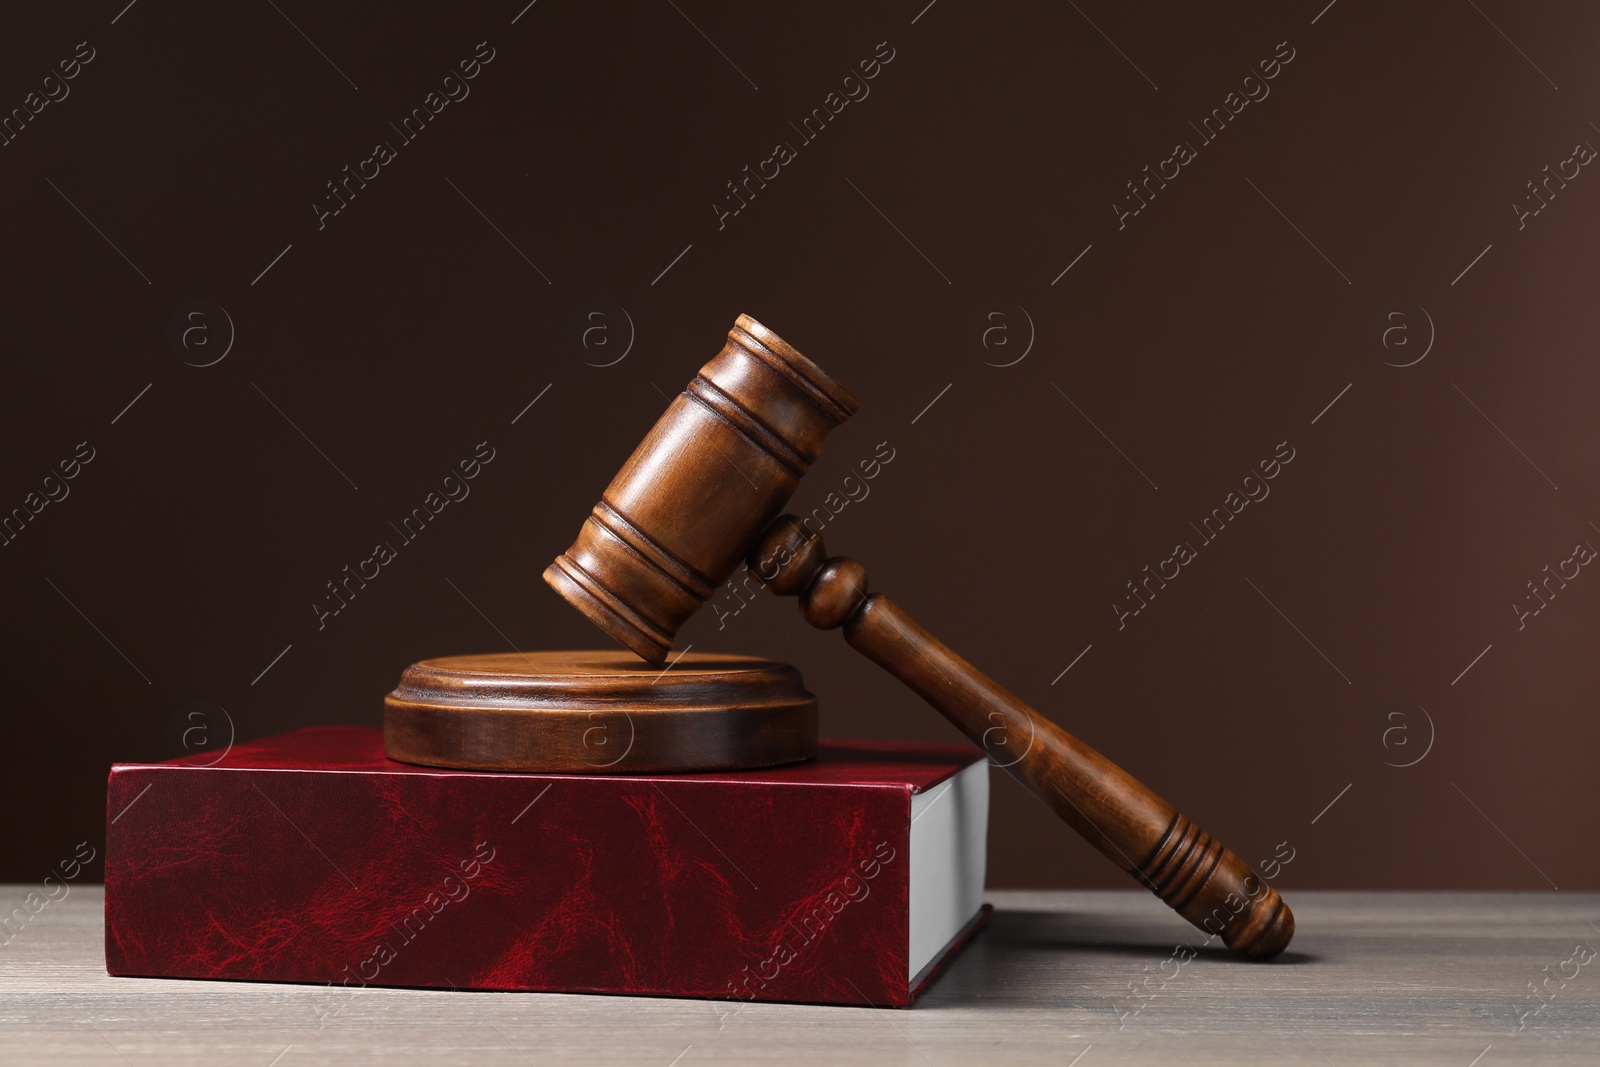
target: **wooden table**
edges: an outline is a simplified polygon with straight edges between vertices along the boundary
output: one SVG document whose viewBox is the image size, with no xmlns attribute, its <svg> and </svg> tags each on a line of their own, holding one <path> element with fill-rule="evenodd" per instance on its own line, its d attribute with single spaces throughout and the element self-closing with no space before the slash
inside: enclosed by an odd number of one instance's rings
<svg viewBox="0 0 1600 1067">
<path fill-rule="evenodd" d="M 1299 934 L 1280 962 L 1251 965 L 1211 947 L 1182 962 L 1172 951 L 1181 941 L 1199 947 L 1197 934 L 1143 892 L 992 892 L 993 923 L 913 1009 L 903 1011 L 637 998 L 366 989 L 354 993 L 335 1017 L 319 1021 L 313 986 L 108 978 L 103 969 L 101 890 L 80 886 L 39 913 L 0 952 L 0 1063 L 252 1065 L 337 1064 L 603 1064 L 694 1067 L 699 1064 L 901 1064 L 919 1067 L 980 1063 L 1096 1067 L 1103 1064 L 1416 1063 L 1487 1067 L 1516 1063 L 1600 1064 L 1600 958 L 1581 966 L 1575 945 L 1600 947 L 1600 894 L 1291 893 Z M 1520 1023 L 1516 1012 L 1537 1007 L 1526 985 L 1549 977 L 1550 1003 Z M 0 901 L 20 901 L 30 886 L 9 886 Z M 1140 981 L 1151 991 L 1142 998 L 1129 990 Z"/>
</svg>

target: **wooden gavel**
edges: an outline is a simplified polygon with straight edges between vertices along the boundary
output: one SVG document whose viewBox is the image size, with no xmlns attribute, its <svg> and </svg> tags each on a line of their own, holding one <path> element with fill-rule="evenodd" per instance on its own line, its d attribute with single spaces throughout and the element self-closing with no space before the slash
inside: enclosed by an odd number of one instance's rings
<svg viewBox="0 0 1600 1067">
<path fill-rule="evenodd" d="M 1196 926 L 1248 957 L 1263 959 L 1278 955 L 1294 936 L 1294 917 L 1278 893 L 1246 864 L 1131 775 L 1021 701 L 937 640 L 883 593 L 868 593 L 866 570 L 853 559 L 826 556 L 821 537 L 793 515 L 778 516 L 830 432 L 858 409 L 856 400 L 825 372 L 759 323 L 741 315 L 722 349 L 672 403 L 606 490 L 570 548 L 543 573 L 547 583 L 600 627 L 653 665 L 663 664 L 681 625 L 730 577 L 742 558 L 778 595 L 798 595 L 803 616 L 820 629 L 843 627 L 847 642 L 909 686 L 1100 851 Z"/>
</svg>

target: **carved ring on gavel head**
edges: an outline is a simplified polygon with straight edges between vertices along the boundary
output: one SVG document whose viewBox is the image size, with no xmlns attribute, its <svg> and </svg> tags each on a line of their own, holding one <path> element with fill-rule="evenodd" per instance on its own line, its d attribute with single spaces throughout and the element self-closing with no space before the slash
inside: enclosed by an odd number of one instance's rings
<svg viewBox="0 0 1600 1067">
<path fill-rule="evenodd" d="M 775 594 L 799 596 L 803 617 L 821 629 L 842 628 L 846 641 L 920 695 L 1101 852 L 1195 925 L 1246 956 L 1263 959 L 1278 955 L 1294 935 L 1293 915 L 1278 893 L 1245 863 L 1127 772 L 1014 696 L 925 631 L 894 600 L 868 591 L 866 570 L 852 559 L 827 556 L 820 536 L 794 516 L 778 517 L 831 430 L 857 411 L 857 401 L 825 372 L 754 320 L 741 315 L 722 350 L 700 372 L 641 442 L 584 523 L 576 542 L 544 572 L 546 582 L 605 631 L 652 664 L 664 663 L 678 629 L 734 571 L 742 557 Z"/>
</svg>

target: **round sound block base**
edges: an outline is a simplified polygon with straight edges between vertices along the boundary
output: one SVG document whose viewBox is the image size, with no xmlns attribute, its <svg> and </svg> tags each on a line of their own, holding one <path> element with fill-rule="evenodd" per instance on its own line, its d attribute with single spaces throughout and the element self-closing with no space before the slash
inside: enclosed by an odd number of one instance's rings
<svg viewBox="0 0 1600 1067">
<path fill-rule="evenodd" d="M 461 656 L 426 660 L 406 668 L 396 689 L 385 699 L 385 746 L 389 757 L 402 762 L 459 769 L 566 773 L 633 774 L 734 770 L 771 766 L 815 757 L 818 705 L 793 666 L 751 657 L 688 653 L 661 669 L 623 651 L 563 651 Z"/>
</svg>

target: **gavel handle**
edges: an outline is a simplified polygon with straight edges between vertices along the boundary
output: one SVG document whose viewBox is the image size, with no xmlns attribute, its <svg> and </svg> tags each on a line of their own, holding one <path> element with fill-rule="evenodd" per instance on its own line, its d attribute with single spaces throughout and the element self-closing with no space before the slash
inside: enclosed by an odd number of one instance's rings
<svg viewBox="0 0 1600 1067">
<path fill-rule="evenodd" d="M 822 629 L 842 626 L 848 643 L 908 685 L 1102 853 L 1202 931 L 1220 936 L 1229 948 L 1251 958 L 1266 959 L 1281 953 L 1294 935 L 1293 915 L 1278 893 L 1246 864 L 1137 779 L 1067 731 L 1055 725 L 944 645 L 884 594 L 866 594 L 866 571 L 852 559 L 825 559 L 820 538 L 789 515 L 776 520 L 749 559 L 775 593 L 800 595 L 804 617 Z"/>
</svg>

